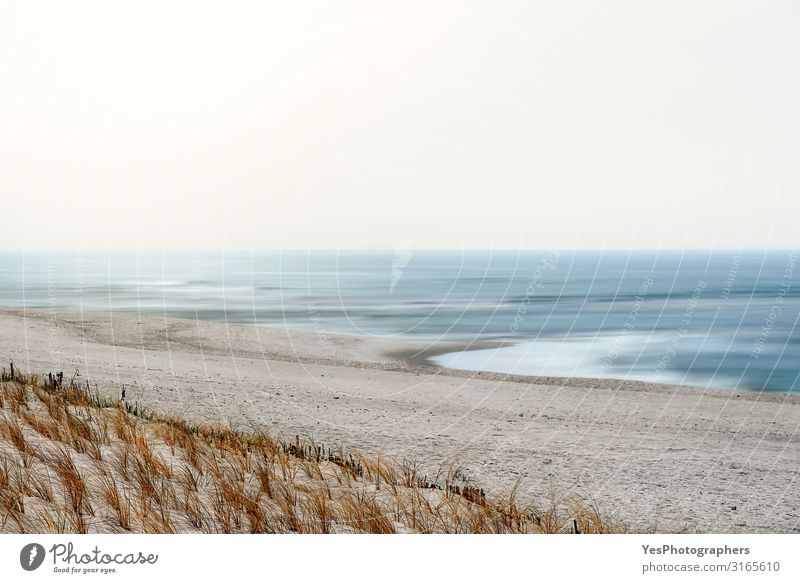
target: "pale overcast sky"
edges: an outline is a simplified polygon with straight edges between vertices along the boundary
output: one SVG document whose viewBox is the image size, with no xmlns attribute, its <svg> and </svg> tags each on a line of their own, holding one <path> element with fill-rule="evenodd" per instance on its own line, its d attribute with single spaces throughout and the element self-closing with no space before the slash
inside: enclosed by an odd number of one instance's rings
<svg viewBox="0 0 800 583">
<path fill-rule="evenodd" d="M 90 249 L 473 248 L 615 248 L 798 247 L 800 237 L 800 8 L 792 1 L 622 2 L 431 2 L 233 2 L 0 0 L 0 189 L 2 204 L 0 249 Z"/>
</svg>

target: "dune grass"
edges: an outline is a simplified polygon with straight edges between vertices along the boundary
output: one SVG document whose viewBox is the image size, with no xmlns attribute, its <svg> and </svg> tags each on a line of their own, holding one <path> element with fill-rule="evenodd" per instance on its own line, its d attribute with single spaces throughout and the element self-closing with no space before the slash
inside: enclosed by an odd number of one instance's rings
<svg viewBox="0 0 800 583">
<path fill-rule="evenodd" d="M 543 508 L 518 503 L 517 488 L 503 496 L 491 496 L 468 482 L 457 464 L 445 461 L 438 475 L 429 479 L 418 464 L 326 447 L 303 438 L 281 441 L 255 431 L 243 431 L 212 424 L 193 424 L 177 417 L 155 413 L 133 404 L 108 398 L 60 378 L 42 378 L 3 371 L 0 381 L 0 532 L 37 533 L 133 532 L 144 533 L 600 533 L 624 531 L 622 526 L 609 522 L 594 505 L 570 498 L 550 499 Z"/>
</svg>

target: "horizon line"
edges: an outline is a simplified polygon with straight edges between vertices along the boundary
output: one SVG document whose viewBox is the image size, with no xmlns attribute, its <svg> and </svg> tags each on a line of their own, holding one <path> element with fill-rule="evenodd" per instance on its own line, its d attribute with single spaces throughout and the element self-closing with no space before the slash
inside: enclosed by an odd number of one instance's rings
<svg viewBox="0 0 800 583">
<path fill-rule="evenodd" d="M 123 248 L 100 249 L 96 248 L 72 249 L 54 249 L 36 248 L 28 249 L 0 248 L 0 253 L 54 253 L 58 254 L 69 253 L 301 253 L 305 252 L 318 253 L 368 253 L 397 252 L 398 248 L 347 248 L 341 249 L 319 248 L 258 248 L 254 249 L 238 248 L 175 248 L 167 249 L 145 248 L 141 249 Z M 798 251 L 800 248 L 782 247 L 661 247 L 626 248 L 618 247 L 577 247 L 573 248 L 553 247 L 488 248 L 482 247 L 458 248 L 404 248 L 403 251 L 418 252 L 445 252 L 449 253 L 468 252 L 623 252 L 716 252 L 724 251 L 743 252 L 765 252 Z"/>
</svg>

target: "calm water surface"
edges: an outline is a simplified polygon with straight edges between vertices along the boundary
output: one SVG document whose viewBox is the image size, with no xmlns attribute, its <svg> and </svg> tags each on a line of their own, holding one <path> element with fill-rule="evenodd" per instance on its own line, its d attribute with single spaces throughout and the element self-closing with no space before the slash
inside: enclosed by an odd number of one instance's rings
<svg viewBox="0 0 800 583">
<path fill-rule="evenodd" d="M 795 285 L 797 254 L 791 251 L 637 252 L 425 252 L 402 250 L 392 252 L 188 253 L 0 253 L 0 305 L 114 310 L 275 326 L 286 326 L 360 335 L 403 336 L 448 340 L 513 340 L 509 347 L 438 356 L 440 364 L 464 369 L 552 375 L 627 378 L 758 391 L 797 392 L 800 373 L 800 286 Z"/>
</svg>

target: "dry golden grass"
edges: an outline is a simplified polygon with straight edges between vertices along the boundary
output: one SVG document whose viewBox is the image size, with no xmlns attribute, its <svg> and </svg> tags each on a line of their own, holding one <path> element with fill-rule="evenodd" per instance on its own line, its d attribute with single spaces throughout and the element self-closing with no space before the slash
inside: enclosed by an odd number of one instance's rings
<svg viewBox="0 0 800 583">
<path fill-rule="evenodd" d="M 280 441 L 256 432 L 243 432 L 215 425 L 194 425 L 176 417 L 156 414 L 124 402 L 107 399 L 84 387 L 4 372 L 0 384 L 0 531 L 23 533 L 95 532 L 310 533 L 592 533 L 621 532 L 623 527 L 609 522 L 596 507 L 573 499 L 552 500 L 542 508 L 519 504 L 516 488 L 504 496 L 492 497 L 470 484 L 456 463 L 445 462 L 435 480 L 422 474 L 422 465 L 414 461 L 397 463 L 382 457 L 331 449 L 307 440 Z"/>
</svg>

